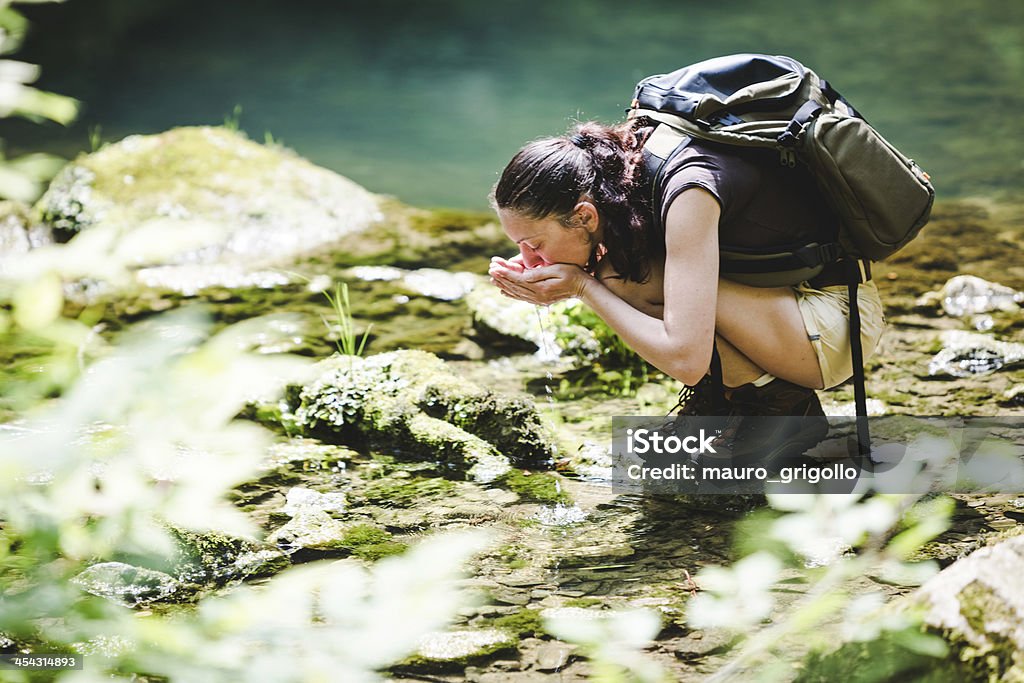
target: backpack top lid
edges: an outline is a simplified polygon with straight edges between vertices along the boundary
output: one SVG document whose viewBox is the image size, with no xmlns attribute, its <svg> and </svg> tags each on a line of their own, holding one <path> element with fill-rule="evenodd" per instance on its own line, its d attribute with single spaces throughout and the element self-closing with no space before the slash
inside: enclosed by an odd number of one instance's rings
<svg viewBox="0 0 1024 683">
<path fill-rule="evenodd" d="M 633 108 L 672 112 L 693 119 L 699 118 L 707 110 L 740 104 L 751 99 L 758 99 L 786 97 L 796 92 L 810 70 L 790 57 L 755 54 L 735 54 L 704 60 L 669 73 L 650 76 L 640 81 L 635 88 Z M 762 89 L 755 95 L 751 91 L 751 85 L 774 83 L 769 93 Z"/>
</svg>

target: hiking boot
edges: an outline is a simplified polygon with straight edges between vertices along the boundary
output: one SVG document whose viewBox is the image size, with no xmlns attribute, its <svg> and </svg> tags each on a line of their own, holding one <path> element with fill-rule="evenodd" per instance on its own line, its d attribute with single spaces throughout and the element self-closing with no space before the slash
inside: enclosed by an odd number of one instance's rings
<svg viewBox="0 0 1024 683">
<path fill-rule="evenodd" d="M 815 391 L 777 378 L 760 388 L 749 384 L 736 388 L 728 399 L 731 409 L 730 423 L 719 438 L 717 445 L 728 451 L 734 461 L 743 459 L 763 463 L 776 462 L 785 458 L 795 458 L 822 441 L 829 431 L 829 425 Z"/>
<path fill-rule="evenodd" d="M 716 389 L 715 383 L 711 375 L 705 375 L 695 386 L 684 385 L 679 392 L 679 398 L 676 405 L 669 411 L 669 415 L 674 414 L 679 417 L 696 416 L 723 416 L 729 414 L 730 409 L 720 387 Z"/>
</svg>

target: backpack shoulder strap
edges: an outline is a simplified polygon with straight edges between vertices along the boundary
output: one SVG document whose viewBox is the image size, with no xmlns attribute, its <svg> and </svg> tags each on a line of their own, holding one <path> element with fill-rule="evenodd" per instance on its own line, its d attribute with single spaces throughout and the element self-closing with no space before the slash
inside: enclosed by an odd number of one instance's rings
<svg viewBox="0 0 1024 683">
<path fill-rule="evenodd" d="M 644 182 L 649 188 L 649 199 L 655 228 L 661 233 L 664 229 L 661 219 L 661 212 L 660 199 L 665 180 L 664 176 L 668 166 L 668 162 L 680 153 L 692 140 L 691 136 L 669 125 L 659 124 L 644 144 L 642 152 L 644 164 Z"/>
</svg>

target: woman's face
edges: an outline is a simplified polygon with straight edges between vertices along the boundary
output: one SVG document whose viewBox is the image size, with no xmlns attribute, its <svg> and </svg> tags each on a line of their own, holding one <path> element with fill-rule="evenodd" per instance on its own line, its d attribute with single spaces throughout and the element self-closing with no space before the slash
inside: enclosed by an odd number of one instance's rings
<svg viewBox="0 0 1024 683">
<path fill-rule="evenodd" d="M 596 213 L 590 218 L 578 215 L 574 217 L 580 225 L 576 227 L 567 227 L 555 218 L 538 219 L 526 217 L 507 209 L 497 211 L 506 235 L 519 247 L 523 263 L 528 268 L 558 263 L 574 264 L 583 267 L 587 265 L 598 241 L 596 234 L 597 223 Z"/>
</svg>

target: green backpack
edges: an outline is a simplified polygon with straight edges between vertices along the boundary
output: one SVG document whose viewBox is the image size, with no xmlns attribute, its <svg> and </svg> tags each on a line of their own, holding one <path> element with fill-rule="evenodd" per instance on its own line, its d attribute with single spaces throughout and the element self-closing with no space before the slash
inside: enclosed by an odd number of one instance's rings
<svg viewBox="0 0 1024 683">
<path fill-rule="evenodd" d="M 812 242 L 790 251 L 756 253 L 721 245 L 721 272 L 724 277 L 755 286 L 782 286 L 813 278 L 825 266 L 841 259 L 875 261 L 888 257 L 913 239 L 928 221 L 935 194 L 927 174 L 878 134 L 865 119 L 824 80 L 795 60 L 781 56 L 738 54 L 703 61 L 673 72 L 644 78 L 636 87 L 629 117 L 646 116 L 659 124 L 643 149 L 653 178 L 652 193 L 656 210 L 667 162 L 693 138 L 727 145 L 778 150 L 782 165 L 805 164 L 841 223 L 837 241 Z"/>
<path fill-rule="evenodd" d="M 912 161 L 887 142 L 838 92 L 811 70 L 790 57 L 753 54 L 738 54 L 706 60 L 667 74 L 648 77 L 637 83 L 629 117 L 646 116 L 658 124 L 644 146 L 645 166 L 650 177 L 655 221 L 662 215 L 659 203 L 668 162 L 694 138 L 727 145 L 777 150 L 784 167 L 804 163 L 841 223 L 837 237 L 766 252 L 720 245 L 720 275 L 728 279 L 756 286 L 793 285 L 820 274 L 827 265 L 843 261 L 850 301 L 850 338 L 853 360 L 857 416 L 867 416 L 857 294 L 858 285 L 870 279 L 870 262 L 887 258 L 914 238 L 929 219 L 935 193 L 928 176 Z M 858 419 L 859 449 L 864 456 L 870 453 L 870 437 L 866 420 Z M 720 385 L 721 371 L 716 352 L 711 363 Z"/>
</svg>

